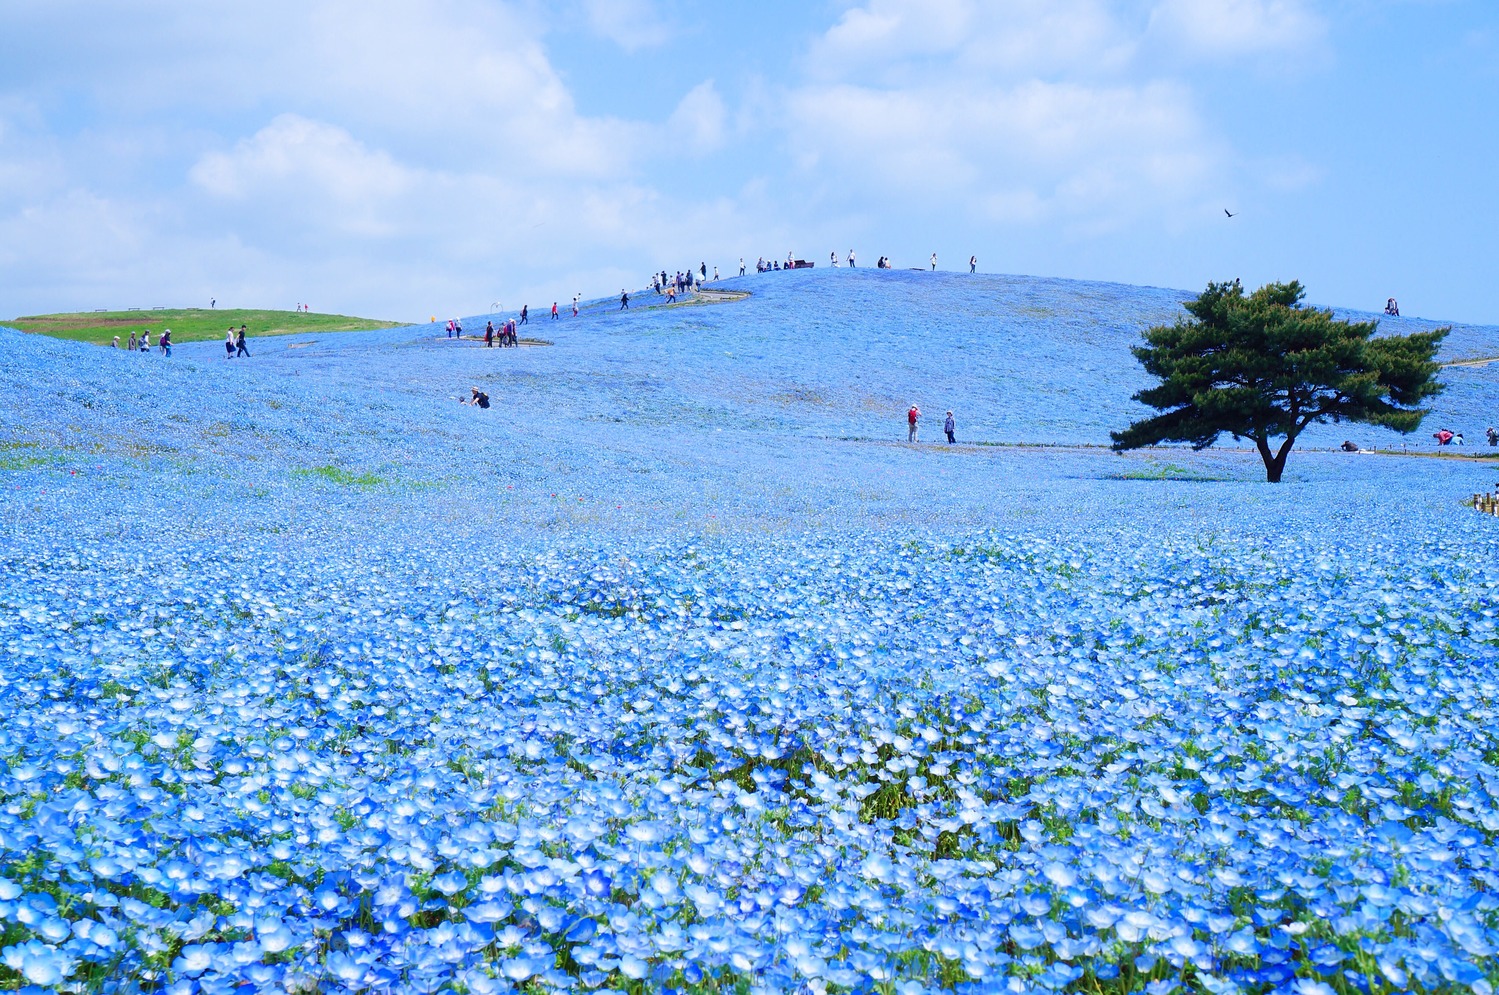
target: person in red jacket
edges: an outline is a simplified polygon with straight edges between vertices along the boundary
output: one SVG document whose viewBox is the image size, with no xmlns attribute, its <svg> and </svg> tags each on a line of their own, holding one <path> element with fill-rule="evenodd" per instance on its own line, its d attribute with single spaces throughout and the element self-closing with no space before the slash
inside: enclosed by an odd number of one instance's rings
<svg viewBox="0 0 1499 995">
<path fill-rule="evenodd" d="M 918 422 L 920 415 L 920 411 L 917 405 L 913 404 L 907 412 L 908 422 L 908 441 L 913 443 L 918 441 Z"/>
</svg>

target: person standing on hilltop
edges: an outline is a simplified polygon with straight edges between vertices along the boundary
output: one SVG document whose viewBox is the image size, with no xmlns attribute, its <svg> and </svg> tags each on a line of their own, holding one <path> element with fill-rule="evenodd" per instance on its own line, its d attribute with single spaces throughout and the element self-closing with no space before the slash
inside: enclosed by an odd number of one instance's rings
<svg viewBox="0 0 1499 995">
<path fill-rule="evenodd" d="M 739 262 L 739 276 L 741 277 L 745 276 L 746 270 L 745 262 L 742 256 Z"/>
<path fill-rule="evenodd" d="M 838 257 L 836 251 L 830 252 L 830 266 L 836 269 L 839 265 Z"/>
<path fill-rule="evenodd" d="M 557 302 L 554 301 L 551 307 L 551 320 L 557 320 L 559 318 Z"/>
<path fill-rule="evenodd" d="M 572 304 L 572 312 L 574 317 L 579 316 L 579 305 L 581 296 L 580 293 L 575 293 Z"/>
<path fill-rule="evenodd" d="M 913 403 L 907 412 L 908 422 L 908 442 L 914 443 L 918 441 L 918 423 L 920 416 L 920 411 L 918 406 Z"/>
<path fill-rule="evenodd" d="M 934 251 L 930 258 L 930 267 L 932 271 L 935 271 L 937 264 L 937 255 Z"/>
<path fill-rule="evenodd" d="M 522 308 L 520 312 L 520 316 L 518 324 L 522 325 L 528 323 L 528 305 L 523 304 Z"/>
<path fill-rule="evenodd" d="M 620 310 L 629 309 L 629 297 L 627 292 L 622 289 L 620 299 L 621 303 Z"/>
<path fill-rule="evenodd" d="M 970 258 L 970 273 L 972 274 L 976 272 L 976 255 L 972 255 Z"/>
<path fill-rule="evenodd" d="M 850 248 L 848 256 L 848 264 L 849 268 L 856 268 L 855 253 L 853 249 Z"/>
</svg>

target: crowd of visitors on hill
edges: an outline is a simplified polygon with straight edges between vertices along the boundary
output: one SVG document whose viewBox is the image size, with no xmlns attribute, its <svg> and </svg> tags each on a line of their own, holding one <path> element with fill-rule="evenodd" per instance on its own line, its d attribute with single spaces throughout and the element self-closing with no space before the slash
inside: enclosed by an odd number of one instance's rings
<svg viewBox="0 0 1499 995">
<path fill-rule="evenodd" d="M 796 260 L 793 253 L 789 253 L 784 265 L 778 260 L 766 260 L 763 256 L 758 259 L 755 267 L 756 273 L 775 272 L 787 269 L 808 267 L 813 264 Z M 891 258 L 881 255 L 876 263 L 876 269 L 894 269 Z M 846 258 L 848 268 L 857 268 L 855 251 L 850 249 Z M 840 265 L 840 257 L 834 250 L 829 257 L 830 266 L 837 269 Z M 971 255 L 969 260 L 970 274 L 976 273 L 977 265 L 977 255 Z M 931 272 L 937 269 L 937 254 L 933 253 L 928 260 Z M 744 275 L 745 267 L 741 258 L 740 275 Z"/>
<path fill-rule="evenodd" d="M 485 347 L 491 347 L 497 342 L 502 347 L 518 347 L 517 323 L 513 318 L 503 322 L 497 330 L 492 320 L 487 322 L 484 337 Z"/>
<path fill-rule="evenodd" d="M 231 359 L 240 356 L 250 357 L 246 343 L 246 325 L 241 325 L 237 333 L 231 325 L 226 332 L 226 357 Z M 123 347 L 127 351 L 147 353 L 152 350 L 152 341 L 150 329 L 145 329 L 138 335 L 133 329 L 129 334 L 127 344 Z M 166 327 L 158 337 L 156 346 L 162 357 L 169 358 L 172 354 L 172 330 Z M 122 348 L 119 335 L 112 337 L 111 348 L 118 349 Z"/>
</svg>

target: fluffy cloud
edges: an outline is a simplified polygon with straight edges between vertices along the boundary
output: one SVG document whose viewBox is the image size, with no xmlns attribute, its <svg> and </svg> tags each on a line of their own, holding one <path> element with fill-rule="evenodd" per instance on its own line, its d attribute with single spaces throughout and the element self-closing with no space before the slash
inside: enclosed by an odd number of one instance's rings
<svg viewBox="0 0 1499 995">
<path fill-rule="evenodd" d="M 583 11 L 590 29 L 597 34 L 610 40 L 628 52 L 659 46 L 670 37 L 670 19 L 650 0 L 583 0 Z"/>
<path fill-rule="evenodd" d="M 917 202 L 978 203 L 992 220 L 1033 222 L 1053 218 L 1080 220 L 1091 226 L 1116 226 L 1185 196 L 1189 198 L 1211 170 L 1211 159 L 1187 94 L 1168 84 L 1105 87 L 1033 82 L 961 93 L 943 89 L 897 91 L 852 87 L 798 94 L 792 101 L 793 145 L 803 150 L 807 165 L 824 169 L 863 190 L 872 186 Z"/>
<path fill-rule="evenodd" d="M 1300 0 L 1160 0 L 1151 13 L 1150 28 L 1181 55 L 1201 58 L 1252 55 L 1302 50 L 1321 41 L 1326 31 L 1325 21 Z"/>
<path fill-rule="evenodd" d="M 191 180 L 216 197 L 241 200 L 254 196 L 295 200 L 298 209 L 330 205 L 334 211 L 319 211 L 321 224 L 335 218 L 342 232 L 367 235 L 387 233 L 387 228 L 374 220 L 379 207 L 412 189 L 419 182 L 416 174 L 384 153 L 370 151 L 341 128 L 289 114 L 281 115 L 252 137 L 242 141 L 230 152 L 212 152 L 202 157 L 190 172 Z"/>
<path fill-rule="evenodd" d="M 680 142 L 684 137 L 690 149 L 699 153 L 713 151 L 721 147 L 725 139 L 727 109 L 712 80 L 708 80 L 691 89 L 679 103 L 668 122 L 668 132 L 662 139 L 668 143 Z"/>
<path fill-rule="evenodd" d="M 1182 84 L 1141 72 L 1136 65 L 1144 21 L 1130 31 L 1115 8 L 1093 0 L 1000 0 L 990 3 L 950 0 L 931 5 L 910 0 L 873 0 L 850 10 L 812 47 L 810 60 L 819 73 L 838 71 L 842 80 L 799 87 L 788 98 L 789 143 L 804 168 L 835 177 L 851 197 L 876 196 L 1009 223 L 1065 222 L 1077 230 L 1097 233 L 1198 209 L 1203 195 L 1222 180 L 1222 147 L 1200 121 L 1192 93 Z"/>
<path fill-rule="evenodd" d="M 810 49 L 806 67 L 814 78 L 906 86 L 961 77 L 977 82 L 1071 75 L 1093 77 L 1119 68 L 1133 55 L 1134 41 L 1120 24 L 1113 7 L 1102 0 L 873 0 L 848 10 Z"/>
</svg>

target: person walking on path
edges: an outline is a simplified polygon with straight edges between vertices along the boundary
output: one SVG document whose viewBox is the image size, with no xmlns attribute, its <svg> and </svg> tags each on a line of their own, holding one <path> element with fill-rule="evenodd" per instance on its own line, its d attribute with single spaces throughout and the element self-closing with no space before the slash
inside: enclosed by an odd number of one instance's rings
<svg viewBox="0 0 1499 995">
<path fill-rule="evenodd" d="M 491 319 L 486 324 L 484 339 L 486 348 L 492 347 L 494 335 L 494 328 Z"/>
<path fill-rule="evenodd" d="M 236 336 L 236 358 L 243 356 L 248 358 L 250 354 L 246 344 L 246 335 L 247 331 L 246 327 L 243 323 L 239 329 Z"/>
<path fill-rule="evenodd" d="M 446 324 L 446 337 L 450 339 L 453 337 L 454 321 L 450 318 Z"/>
<path fill-rule="evenodd" d="M 719 267 L 715 266 L 713 272 L 712 282 L 717 282 L 720 278 L 718 268 Z"/>
<path fill-rule="evenodd" d="M 950 410 L 946 412 L 946 417 L 944 423 L 944 430 L 949 444 L 955 443 L 955 422 L 953 412 Z"/>
<path fill-rule="evenodd" d="M 908 442 L 914 443 L 918 441 L 918 423 L 920 416 L 920 411 L 918 405 L 912 404 L 907 413 L 908 421 Z"/>
<path fill-rule="evenodd" d="M 707 280 L 707 268 L 705 262 L 700 262 L 700 268 L 699 268 L 701 280 Z"/>
<path fill-rule="evenodd" d="M 522 325 L 528 323 L 528 305 L 523 304 L 520 314 L 519 324 Z"/>
<path fill-rule="evenodd" d="M 935 271 L 937 264 L 937 255 L 934 251 L 930 258 L 930 266 L 932 271 Z"/>
<path fill-rule="evenodd" d="M 629 309 L 629 297 L 627 292 L 622 289 L 620 299 L 621 303 L 620 310 Z"/>
<path fill-rule="evenodd" d="M 976 255 L 972 255 L 970 258 L 970 273 L 972 274 L 976 272 Z"/>
<path fill-rule="evenodd" d="M 226 358 L 230 359 L 234 358 L 235 352 L 235 338 L 233 326 L 229 326 L 226 332 L 225 346 L 226 350 Z"/>
</svg>

